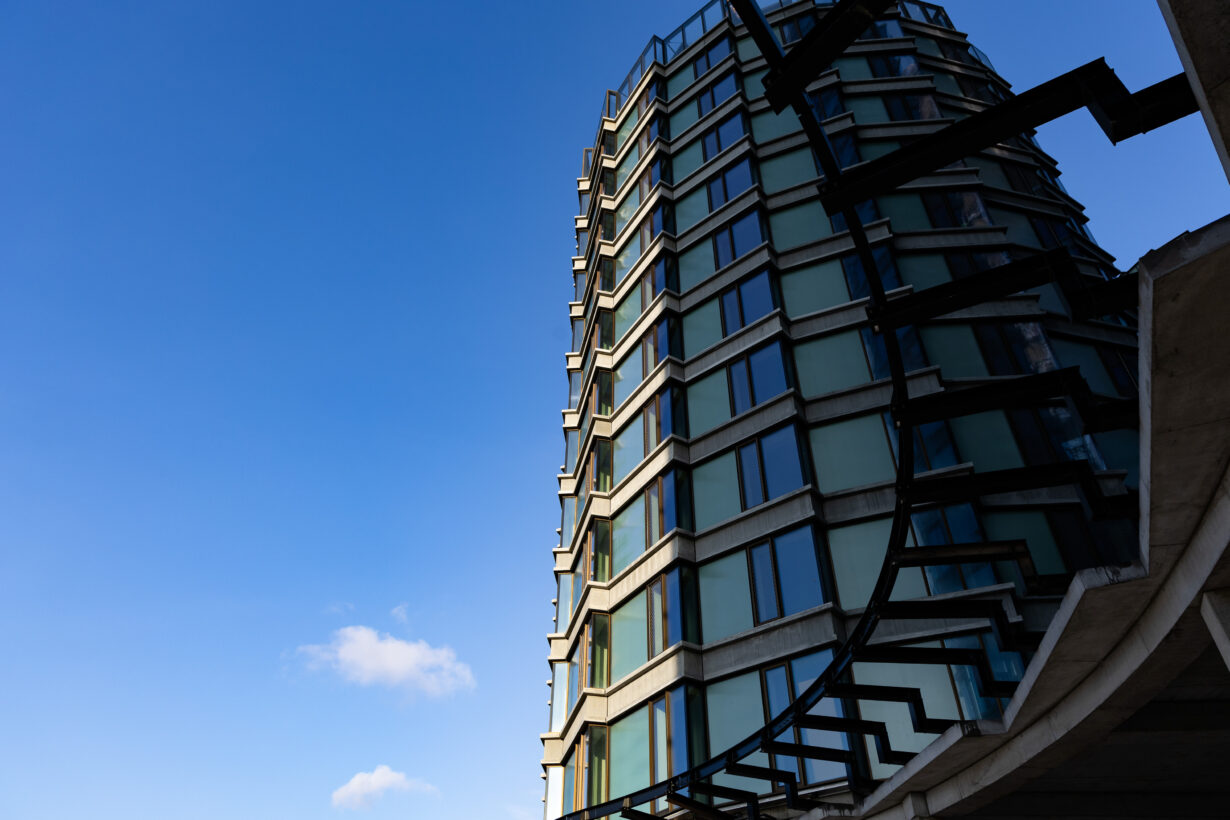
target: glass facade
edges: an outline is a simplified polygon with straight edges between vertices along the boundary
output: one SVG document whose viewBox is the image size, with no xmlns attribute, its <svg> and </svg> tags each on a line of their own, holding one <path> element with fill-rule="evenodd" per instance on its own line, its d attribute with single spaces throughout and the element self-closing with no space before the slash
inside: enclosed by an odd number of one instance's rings
<svg viewBox="0 0 1230 820">
<path fill-rule="evenodd" d="M 713 0 L 666 38 L 653 38 L 617 91 L 610 91 L 578 185 L 577 249 L 569 282 L 571 329 L 559 540 L 554 553 L 558 592 L 550 655 L 551 701 L 545 745 L 548 820 L 675 776 L 761 728 L 821 675 L 842 635 L 868 603 L 886 553 L 899 441 L 889 410 L 888 356 L 865 311 L 870 286 L 842 217 L 829 218 L 818 199 L 819 170 L 794 113 L 774 114 L 763 96 L 764 60 L 725 1 Z M 858 207 L 884 287 L 902 293 L 964 279 L 1053 247 L 1067 248 L 1090 280 L 1107 277 L 1112 261 L 1084 232 L 1081 208 L 1061 187 L 1054 161 L 1026 134 L 994 146 L 925 178 L 927 184 L 864 201 Z M 904 1 L 895 5 L 807 89 L 842 166 L 879 156 L 1011 94 L 1006 84 L 937 5 Z M 933 391 L 976 385 L 1002 377 L 1076 368 L 1100 400 L 1135 398 L 1136 337 L 1129 321 L 1072 321 L 1058 292 L 1048 286 L 897 331 L 906 371 Z M 1060 403 L 1024 410 L 986 410 L 913 430 L 914 474 L 985 472 L 1074 460 L 1086 461 L 1103 481 L 1136 482 L 1136 444 L 1131 431 L 1087 434 L 1069 407 Z M 935 505 L 909 518 L 909 547 L 1021 540 L 1040 582 L 1058 584 L 1097 555 L 1099 533 L 1072 499 L 1034 495 Z M 971 666 L 857 663 L 850 673 L 855 683 L 920 687 L 929 716 L 997 719 L 1004 702 L 988 695 Z M 839 793 L 853 776 L 881 779 L 894 771 L 861 736 L 792 727 L 781 742 L 819 744 L 848 753 L 853 763 L 761 753 L 742 762 L 791 770 L 807 789 Z M 974 562 L 901 570 L 891 595 L 895 601 L 1020 589 L 1027 582 L 1012 562 Z M 884 722 L 894 749 L 917 751 L 935 736 L 917 730 L 906 704 L 850 700 L 823 702 L 813 714 Z M 990 636 L 944 634 L 911 646 L 985 649 L 998 679 L 1019 680 L 1028 659 L 998 647 Z M 779 41 L 789 45 L 819 23 L 829 3 L 761 3 Z M 713 783 L 762 790 L 765 783 L 722 774 Z M 664 814 L 669 804 L 659 801 L 638 808 Z"/>
</svg>

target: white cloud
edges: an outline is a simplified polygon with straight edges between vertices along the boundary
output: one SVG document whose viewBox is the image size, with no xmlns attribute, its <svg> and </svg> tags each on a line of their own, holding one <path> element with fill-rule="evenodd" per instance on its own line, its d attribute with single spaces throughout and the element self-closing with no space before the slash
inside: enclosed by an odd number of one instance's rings
<svg viewBox="0 0 1230 820">
<path fill-rule="evenodd" d="M 354 604 L 347 602 L 334 602 L 325 608 L 324 613 L 334 615 L 343 614 L 354 610 Z"/>
<path fill-rule="evenodd" d="M 454 651 L 447 646 L 433 647 L 423 640 L 405 641 L 364 626 L 348 626 L 335 631 L 329 644 L 300 646 L 297 651 L 307 656 L 311 666 L 331 666 L 346 680 L 363 686 L 380 685 L 419 691 L 431 696 L 440 696 L 474 688 L 475 680 L 470 667 L 457 659 Z"/>
<path fill-rule="evenodd" d="M 438 789 L 429 783 L 415 778 L 408 778 L 404 773 L 393 771 L 388 765 L 377 765 L 373 772 L 357 772 L 346 784 L 332 792 L 332 804 L 334 808 L 349 809 L 353 810 L 367 808 L 373 799 L 380 797 L 383 793 L 390 790 L 434 794 L 439 794 Z"/>
<path fill-rule="evenodd" d="M 404 624 L 408 623 L 408 603 L 404 602 L 395 606 L 390 612 L 391 616 L 400 623 Z"/>
</svg>

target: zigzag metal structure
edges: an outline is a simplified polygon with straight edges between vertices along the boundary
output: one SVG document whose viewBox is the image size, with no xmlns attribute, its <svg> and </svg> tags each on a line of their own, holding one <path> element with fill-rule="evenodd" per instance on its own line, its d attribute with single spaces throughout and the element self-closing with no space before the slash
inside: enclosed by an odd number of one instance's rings
<svg viewBox="0 0 1230 820">
<path fill-rule="evenodd" d="M 884 722 L 812 713 L 823 699 L 879 701 L 906 704 L 915 731 L 938 734 L 957 722 L 928 715 L 918 688 L 852 683 L 849 672 L 856 661 L 953 665 L 974 668 L 985 696 L 1011 697 L 1016 683 L 996 679 L 984 649 L 918 647 L 871 641 L 879 624 L 890 621 L 939 620 L 963 622 L 963 630 L 990 633 L 1003 650 L 1030 649 L 1039 636 L 1025 632 L 1021 618 L 1000 599 L 890 599 L 899 571 L 906 568 L 951 566 L 972 562 L 1014 562 L 1029 588 L 1037 576 L 1024 540 L 906 547 L 911 514 L 922 505 L 970 500 L 989 494 L 1059 486 L 1077 486 L 1093 518 L 1133 517 L 1136 506 L 1134 493 L 1105 495 L 1087 461 L 921 478 L 914 475 L 914 430 L 920 424 L 983 411 L 1066 403 L 1092 432 L 1136 426 L 1135 407 L 1129 402 L 1095 398 L 1076 368 L 1001 379 L 992 383 L 910 398 L 896 329 L 1051 282 L 1064 294 L 1074 318 L 1103 316 L 1135 307 L 1135 279 L 1129 274 L 1091 285 L 1065 250 L 1048 251 L 964 279 L 889 299 L 855 203 L 1081 107 L 1088 107 L 1113 143 L 1196 111 L 1196 102 L 1183 74 L 1131 95 L 1102 60 L 1091 63 L 843 173 L 804 91 L 813 78 L 843 52 L 893 0 L 842 0 L 788 53 L 784 52 L 754 0 L 729 0 L 767 61 L 766 95 L 777 111 L 790 107 L 799 117 L 822 171 L 821 200 L 829 214 L 843 214 L 870 288 L 867 313 L 886 350 L 892 385 L 890 410 L 897 432 L 896 502 L 885 557 L 866 609 L 823 673 L 782 712 L 752 735 L 678 776 L 566 815 L 563 820 L 586 820 L 617 815 L 627 818 L 655 817 L 636 808 L 659 799 L 702 819 L 761 818 L 762 795 L 779 791 L 785 806 L 800 812 L 827 805 L 802 795 L 796 772 L 741 762 L 757 752 L 845 763 L 850 787 L 857 795 L 871 790 L 849 735 L 871 740 L 881 763 L 905 765 L 914 753 L 892 748 Z M 794 728 L 833 732 L 847 737 L 838 747 L 786 742 L 780 736 Z M 710 779 L 721 772 L 765 783 L 763 793 L 714 784 Z M 1101 556 L 1107 564 L 1123 560 L 1124 556 Z M 961 729 L 973 735 L 977 725 L 968 721 Z"/>
</svg>

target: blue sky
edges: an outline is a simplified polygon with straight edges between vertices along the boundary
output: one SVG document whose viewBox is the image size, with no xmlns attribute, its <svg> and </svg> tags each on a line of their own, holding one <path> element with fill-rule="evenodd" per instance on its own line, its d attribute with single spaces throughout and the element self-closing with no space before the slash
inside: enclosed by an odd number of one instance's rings
<svg viewBox="0 0 1230 820">
<path fill-rule="evenodd" d="M 571 225 L 582 148 L 594 137 L 603 91 L 619 82 L 651 33 L 665 34 L 694 10 L 693 3 L 627 1 L 613 21 L 598 3 L 487 4 L 458 16 L 447 3 L 57 3 L 13 1 L 0 9 L 0 461 L 0 623 L 8 640 L 0 667 L 0 816 L 17 820 L 76 818 L 329 818 L 349 815 L 370 785 L 370 805 L 353 816 L 529 818 L 540 812 L 539 735 L 546 725 L 546 651 L 563 404 Z M 1113 148 L 1082 111 L 1040 132 L 1070 191 L 1088 207 L 1095 236 L 1127 267 L 1146 250 L 1230 211 L 1225 178 L 1196 116 Z M 1133 91 L 1180 70 L 1155 4 L 1142 0 L 1014 3 L 950 2 L 951 15 L 1019 90 L 1104 54 Z"/>
</svg>

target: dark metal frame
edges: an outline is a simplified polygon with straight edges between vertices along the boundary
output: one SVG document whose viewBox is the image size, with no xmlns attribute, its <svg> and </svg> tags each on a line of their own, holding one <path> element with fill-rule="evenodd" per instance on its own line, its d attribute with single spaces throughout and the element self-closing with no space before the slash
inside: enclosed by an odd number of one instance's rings
<svg viewBox="0 0 1230 820">
<path fill-rule="evenodd" d="M 727 820 L 733 815 L 695 798 L 695 794 L 732 802 L 750 818 L 760 818 L 760 797 L 754 792 L 711 784 L 710 777 L 724 772 L 783 787 L 786 805 L 802 811 L 825 804 L 800 796 L 796 773 L 739 762 L 757 751 L 846 763 L 852 790 L 866 792 L 871 785 L 859 771 L 859 751 L 780 742 L 776 738 L 792 727 L 822 729 L 872 738 L 881 762 L 904 765 L 914 756 L 891 748 L 883 722 L 807 714 L 824 697 L 905 703 L 916 731 L 939 734 L 957 722 L 927 716 L 919 689 L 851 683 L 847 675 L 855 661 L 973 666 L 988 697 L 1010 697 L 1017 684 L 995 679 L 984 649 L 915 647 L 870 642 L 880 621 L 926 619 L 969 620 L 974 631 L 991 632 L 1003 648 L 1028 648 L 1030 643 L 997 600 L 889 600 L 898 572 L 905 568 L 960 564 L 973 561 L 1015 561 L 1027 582 L 1037 576 L 1023 540 L 906 548 L 911 513 L 917 506 L 974 500 L 987 494 L 1075 484 L 1093 517 L 1135 517 L 1136 494 L 1105 495 L 1087 461 L 976 473 L 916 477 L 913 471 L 914 426 L 986 410 L 1034 406 L 1059 399 L 1070 402 L 1090 432 L 1134 425 L 1134 408 L 1130 403 L 1094 397 L 1076 368 L 999 380 L 994 383 L 910 398 L 896 329 L 1043 284 L 1055 283 L 1064 295 L 1075 318 L 1103 316 L 1135 306 L 1135 278 L 1125 275 L 1101 284 L 1080 273 L 1065 250 L 1050 251 L 953 282 L 888 300 L 856 203 L 1083 106 L 1089 109 L 1113 143 L 1196 111 L 1196 102 L 1183 74 L 1131 94 L 1100 59 L 953 124 L 896 151 L 843 173 L 804 92 L 811 80 L 845 50 L 895 0 L 840 0 L 788 54 L 778 44 L 759 5 L 751 0 L 729 0 L 769 64 L 765 94 L 776 111 L 791 107 L 799 118 L 822 171 L 821 200 L 828 214 L 843 214 L 869 286 L 868 318 L 884 342 L 893 386 L 889 409 L 897 432 L 896 502 L 884 561 L 866 609 L 821 675 L 784 710 L 754 734 L 684 773 L 623 796 L 564 815 L 564 820 L 587 820 L 619 814 L 627 819 L 654 817 L 632 808 L 660 798 L 705 820 Z M 964 734 L 977 734 L 974 722 L 961 722 Z"/>
</svg>

